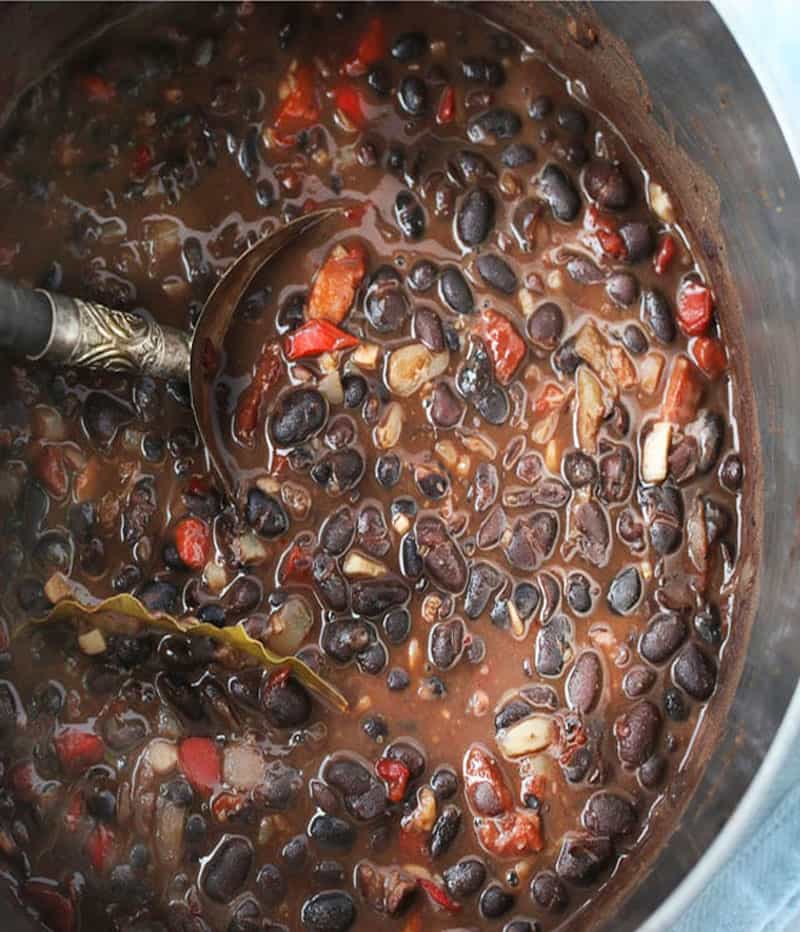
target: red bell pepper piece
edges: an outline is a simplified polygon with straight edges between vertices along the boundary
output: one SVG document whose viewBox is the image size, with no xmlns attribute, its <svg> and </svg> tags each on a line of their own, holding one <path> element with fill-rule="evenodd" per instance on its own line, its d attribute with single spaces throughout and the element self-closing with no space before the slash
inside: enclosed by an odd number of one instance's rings
<svg viewBox="0 0 800 932">
<path fill-rule="evenodd" d="M 538 395 L 533 404 L 533 414 L 537 419 L 543 418 L 562 407 L 567 399 L 567 394 L 562 387 L 555 383 L 548 383 Z"/>
<path fill-rule="evenodd" d="M 378 15 L 370 19 L 357 44 L 356 49 L 352 56 L 342 64 L 341 73 L 351 77 L 356 77 L 366 74 L 370 66 L 374 64 L 384 57 L 386 48 L 385 30 L 382 20 Z"/>
<path fill-rule="evenodd" d="M 702 336 L 706 331 L 710 323 L 713 310 L 713 299 L 710 289 L 701 283 L 694 281 L 687 281 L 680 289 L 677 302 L 677 318 L 679 326 L 683 333 L 688 336 Z"/>
<path fill-rule="evenodd" d="M 366 272 L 367 257 L 364 247 L 359 243 L 353 243 L 348 246 L 337 245 L 327 256 L 315 278 L 309 298 L 308 309 L 309 320 L 322 319 L 338 325 L 345 319 L 353 302 L 358 288 Z"/>
<path fill-rule="evenodd" d="M 313 579 L 312 571 L 313 555 L 313 538 L 297 539 L 287 551 L 280 564 L 278 571 L 278 578 L 281 585 L 291 582 L 294 584 L 311 586 Z"/>
<path fill-rule="evenodd" d="M 505 812 L 513 808 L 513 797 L 506 783 L 497 761 L 480 745 L 474 743 L 469 749 L 465 757 L 463 767 L 465 793 L 474 811 L 480 816 L 496 815 L 498 811 Z"/>
<path fill-rule="evenodd" d="M 254 433 L 258 423 L 261 405 L 277 384 L 283 372 L 283 365 L 280 355 L 280 346 L 276 343 L 270 343 L 264 349 L 256 367 L 253 379 L 239 397 L 234 418 L 234 433 L 239 442 L 249 445 L 253 442 Z"/>
<path fill-rule="evenodd" d="M 685 356 L 679 356 L 675 360 L 671 371 L 662 406 L 662 417 L 666 420 L 683 425 L 690 422 L 696 416 L 703 390 L 698 371 Z"/>
<path fill-rule="evenodd" d="M 363 108 L 362 96 L 357 88 L 351 85 L 340 85 L 333 90 L 334 104 L 350 124 L 357 129 L 362 128 L 366 122 L 366 118 Z"/>
<path fill-rule="evenodd" d="M 77 774 L 103 760 L 104 756 L 104 747 L 100 738 L 94 734 L 76 727 L 67 727 L 58 733 L 54 739 L 54 744 L 62 769 L 68 774 Z"/>
<path fill-rule="evenodd" d="M 715 338 L 702 336 L 695 339 L 690 346 L 690 352 L 697 365 L 710 379 L 715 380 L 727 369 L 727 358 L 725 350 L 721 342 Z"/>
<path fill-rule="evenodd" d="M 289 131 L 302 129 L 314 123 L 319 119 L 320 113 L 315 85 L 314 73 L 311 67 L 304 65 L 296 65 L 288 72 L 286 80 L 289 87 L 289 92 L 279 105 L 274 118 L 274 129 L 282 135 Z"/>
<path fill-rule="evenodd" d="M 385 757 L 378 760 L 375 766 L 376 773 L 387 785 L 388 797 L 391 802 L 401 802 L 406 791 L 410 775 L 408 767 L 401 761 Z"/>
<path fill-rule="evenodd" d="M 493 361 L 495 376 L 502 385 L 509 383 L 526 352 L 526 344 L 511 321 L 503 315 L 490 308 L 482 311 L 479 330 Z"/>
<path fill-rule="evenodd" d="M 287 358 L 292 361 L 303 358 L 318 356 L 325 352 L 333 352 L 350 348 L 357 345 L 359 341 L 356 337 L 342 330 L 326 320 L 319 319 L 309 321 L 285 337 L 284 350 Z"/>
<path fill-rule="evenodd" d="M 596 232 L 596 236 L 604 252 L 613 258 L 618 259 L 623 259 L 627 254 L 627 249 L 624 241 L 621 235 L 615 231 L 609 232 L 599 228 Z"/>
<path fill-rule="evenodd" d="M 485 848 L 499 858 L 520 857 L 542 850 L 541 826 L 539 814 L 534 811 L 526 809 L 518 809 L 500 816 L 483 820 L 478 827 L 478 836 Z"/>
<path fill-rule="evenodd" d="M 455 92 L 453 86 L 447 86 L 444 89 L 440 98 L 436 114 L 436 122 L 440 125 L 445 125 L 452 122 L 455 114 Z"/>
<path fill-rule="evenodd" d="M 221 781 L 221 766 L 217 747 L 213 739 L 201 737 L 193 737 L 182 740 L 178 749 L 179 765 L 184 775 L 195 790 L 207 796 Z"/>
<path fill-rule="evenodd" d="M 676 247 L 674 239 L 671 235 L 667 234 L 660 241 L 654 260 L 654 267 L 657 274 L 662 274 L 666 271 L 675 255 L 676 251 Z"/>
<path fill-rule="evenodd" d="M 98 822 L 87 838 L 85 845 L 87 854 L 92 865 L 97 872 L 104 873 L 111 865 L 114 859 L 113 851 L 114 847 L 114 833 L 103 823 Z"/>
<path fill-rule="evenodd" d="M 154 160 L 152 149 L 148 144 L 141 144 L 135 149 L 133 164 L 133 174 L 137 176 L 141 176 L 147 173 L 152 165 Z"/>
<path fill-rule="evenodd" d="M 80 77 L 80 83 L 86 97 L 90 102 L 97 103 L 109 103 L 116 95 L 116 91 L 113 85 L 98 75 L 92 74 L 88 74 Z"/>
<path fill-rule="evenodd" d="M 247 803 L 247 799 L 244 794 L 240 793 L 223 792 L 215 796 L 211 806 L 211 812 L 215 819 L 220 822 L 225 822 L 231 817 L 242 811 Z"/>
<path fill-rule="evenodd" d="M 450 898 L 446 892 L 435 883 L 424 878 L 418 877 L 417 882 L 436 905 L 454 913 L 460 911 L 461 905 Z"/>
<path fill-rule="evenodd" d="M 75 907 L 71 900 L 61 893 L 54 883 L 46 880 L 26 880 L 21 887 L 22 898 L 34 906 L 46 927 L 54 932 L 73 932 L 76 928 L 76 918 Z"/>
<path fill-rule="evenodd" d="M 193 517 L 189 517 L 179 520 L 175 530 L 175 540 L 178 553 L 184 564 L 193 569 L 200 569 L 205 566 L 209 559 L 211 548 L 211 532 L 207 524 L 199 518 Z"/>
</svg>

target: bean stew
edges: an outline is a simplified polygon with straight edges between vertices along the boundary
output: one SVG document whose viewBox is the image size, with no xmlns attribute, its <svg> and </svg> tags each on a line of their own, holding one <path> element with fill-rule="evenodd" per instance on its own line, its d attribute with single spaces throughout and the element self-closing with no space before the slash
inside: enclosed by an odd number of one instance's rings
<svg viewBox="0 0 800 932">
<path fill-rule="evenodd" d="M 478 929 L 527 932 L 592 925 L 585 906 L 649 834 L 648 820 L 690 751 L 705 704 L 713 702 L 734 613 L 744 472 L 733 411 L 736 394 L 713 288 L 685 233 L 666 178 L 652 177 L 606 118 L 518 39 L 457 6 L 239 3 L 153 7 L 117 26 L 27 91 L 4 130 L 0 156 L 0 275 L 191 328 L 216 279 L 254 239 L 318 205 L 340 206 L 338 229 L 292 249 L 248 290 L 208 375 L 223 444 L 237 464 L 237 501 L 226 501 L 204 459 L 184 384 L 4 360 L 0 401 L 0 592 L 0 862 L 20 902 L 52 932 L 104 929 L 135 932 L 375 929 L 388 918 L 399 931 Z M 296 655 L 348 697 L 349 712 L 328 708 L 284 666 L 263 669 L 209 638 L 68 624 L 25 625 L 48 614 L 65 578 L 94 600 L 131 592 L 151 611 L 244 629 L 279 656 Z"/>
</svg>

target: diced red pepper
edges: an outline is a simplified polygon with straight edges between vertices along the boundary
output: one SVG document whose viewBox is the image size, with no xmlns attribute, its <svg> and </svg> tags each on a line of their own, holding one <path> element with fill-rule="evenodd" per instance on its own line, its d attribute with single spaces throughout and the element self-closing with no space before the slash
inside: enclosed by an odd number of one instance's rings
<svg viewBox="0 0 800 932">
<path fill-rule="evenodd" d="M 304 358 L 318 356 L 325 352 L 333 352 L 354 347 L 359 343 L 359 339 L 326 320 L 318 319 L 309 321 L 296 330 L 287 335 L 284 342 L 284 349 L 287 359 L 292 361 Z"/>
<path fill-rule="evenodd" d="M 334 102 L 336 107 L 354 128 L 359 129 L 366 124 L 366 116 L 363 109 L 363 101 L 360 91 L 352 85 L 340 85 L 333 90 Z"/>
<path fill-rule="evenodd" d="M 534 811 L 526 809 L 517 809 L 497 817 L 483 820 L 478 827 L 478 835 L 481 842 L 488 851 L 500 858 L 519 857 L 542 850 L 541 826 L 539 814 Z"/>
<path fill-rule="evenodd" d="M 338 325 L 345 319 L 355 298 L 356 292 L 366 273 L 367 259 L 364 247 L 359 243 L 353 243 L 348 246 L 337 245 L 328 255 L 316 276 L 309 296 L 308 311 L 309 320 L 322 319 Z"/>
<path fill-rule="evenodd" d="M 35 460 L 35 474 L 54 498 L 61 499 L 66 495 L 69 485 L 63 450 L 57 445 L 47 445 L 41 449 Z"/>
<path fill-rule="evenodd" d="M 509 318 L 490 308 L 482 311 L 479 330 L 493 361 L 495 376 L 502 385 L 509 383 L 526 352 L 526 344 Z"/>
<path fill-rule="evenodd" d="M 362 201 L 364 202 L 345 208 L 343 212 L 345 217 L 351 225 L 358 226 L 363 219 L 369 207 L 371 206 L 370 201 Z"/>
<path fill-rule="evenodd" d="M 617 226 L 615 218 L 600 212 L 594 205 L 589 205 L 586 210 L 584 217 L 584 225 L 590 232 L 602 231 L 609 234 L 617 232 Z"/>
<path fill-rule="evenodd" d="M 133 173 L 137 176 L 141 176 L 147 173 L 152 165 L 154 160 L 152 149 L 148 144 L 141 144 L 135 149 L 133 164 Z"/>
<path fill-rule="evenodd" d="M 381 17 L 375 16 L 370 19 L 358 42 L 354 54 L 344 62 L 341 69 L 342 73 L 352 77 L 364 75 L 370 67 L 384 57 L 386 48 L 385 30 Z"/>
<path fill-rule="evenodd" d="M 697 281 L 686 281 L 679 291 L 677 303 L 677 318 L 679 326 L 683 333 L 688 336 L 702 336 L 706 331 L 710 323 L 713 311 L 713 299 L 710 289 Z"/>
<path fill-rule="evenodd" d="M 695 339 L 690 346 L 691 355 L 699 368 L 712 380 L 719 378 L 727 367 L 727 357 L 724 347 L 720 341 L 715 338 L 702 336 Z"/>
<path fill-rule="evenodd" d="M 92 865 L 97 872 L 104 873 L 112 865 L 114 858 L 114 833 L 103 823 L 98 822 L 87 838 L 85 845 L 87 854 Z"/>
<path fill-rule="evenodd" d="M 239 442 L 251 445 L 259 419 L 259 414 L 262 404 L 277 384 L 284 370 L 280 354 L 279 344 L 275 342 L 267 345 L 264 349 L 256 367 L 252 381 L 239 397 L 234 418 L 234 433 Z"/>
<path fill-rule="evenodd" d="M 316 122 L 320 115 L 315 84 L 314 72 L 310 66 L 298 65 L 288 71 L 286 80 L 289 88 L 287 96 L 281 101 L 274 118 L 274 129 L 281 134 L 302 129 Z"/>
<path fill-rule="evenodd" d="M 388 797 L 391 802 L 400 802 L 404 798 L 410 775 L 408 767 L 401 761 L 384 757 L 378 760 L 375 767 L 377 775 L 387 784 Z"/>
<path fill-rule="evenodd" d="M 179 556 L 185 565 L 196 570 L 205 566 L 209 559 L 211 548 L 211 531 L 205 521 L 195 517 L 189 517 L 179 520 L 175 530 L 175 541 Z"/>
<path fill-rule="evenodd" d="M 463 766 L 465 790 L 468 800 L 478 816 L 495 816 L 513 808 L 513 798 L 496 761 L 481 745 L 473 744 L 466 753 Z"/>
<path fill-rule="evenodd" d="M 54 739 L 55 748 L 62 768 L 66 773 L 73 774 L 79 773 L 103 760 L 104 756 L 104 747 L 100 738 L 92 732 L 82 730 L 75 727 L 67 727 L 58 733 Z"/>
<path fill-rule="evenodd" d="M 278 572 L 278 578 L 281 585 L 289 582 L 300 585 L 311 585 L 313 578 L 312 572 L 313 554 L 313 540 L 309 537 L 308 540 L 296 540 L 287 551 L 280 564 Z"/>
<path fill-rule="evenodd" d="M 80 83 L 86 97 L 90 102 L 97 103 L 109 103 L 116 95 L 116 91 L 113 85 L 98 75 L 90 74 L 80 77 Z"/>
<path fill-rule="evenodd" d="M 555 383 L 548 383 L 537 396 L 532 407 L 533 414 L 537 419 L 542 418 L 561 408 L 567 399 L 567 394 L 562 387 Z"/>
<path fill-rule="evenodd" d="M 455 89 L 451 86 L 446 86 L 441 95 L 437 109 L 436 116 L 436 124 L 443 125 L 449 124 L 454 120 L 456 99 L 455 98 Z"/>
<path fill-rule="evenodd" d="M 31 903 L 36 909 L 43 923 L 53 932 L 73 932 L 76 928 L 76 917 L 74 905 L 70 899 L 59 892 L 55 884 L 48 881 L 34 879 L 25 881 L 20 888 L 23 900 Z"/>
<path fill-rule="evenodd" d="M 666 271 L 675 255 L 676 251 L 676 247 L 674 239 L 670 234 L 663 236 L 660 242 L 654 258 L 654 267 L 657 274 L 662 274 Z"/>
<path fill-rule="evenodd" d="M 698 371 L 685 356 L 679 356 L 675 360 L 671 371 L 662 406 L 662 417 L 666 420 L 683 425 L 693 420 L 697 413 L 703 389 Z"/>
<path fill-rule="evenodd" d="M 192 737 L 183 740 L 180 744 L 178 750 L 179 765 L 184 775 L 195 790 L 208 796 L 221 781 L 221 769 L 218 749 L 213 739 L 202 737 Z"/>
<path fill-rule="evenodd" d="M 247 802 L 246 797 L 240 793 L 223 792 L 217 795 L 214 799 L 211 805 L 211 810 L 212 814 L 217 821 L 223 822 L 227 821 L 230 817 L 237 814 L 242 811 Z"/>
<path fill-rule="evenodd" d="M 450 912 L 454 913 L 460 911 L 461 905 L 457 902 L 451 899 L 443 889 L 433 882 L 422 877 L 418 877 L 417 882 L 436 905 Z"/>
<path fill-rule="evenodd" d="M 618 259 L 623 259 L 627 254 L 627 249 L 624 241 L 621 235 L 616 232 L 609 232 L 602 229 L 597 229 L 596 236 L 604 252 L 613 258 Z"/>
</svg>

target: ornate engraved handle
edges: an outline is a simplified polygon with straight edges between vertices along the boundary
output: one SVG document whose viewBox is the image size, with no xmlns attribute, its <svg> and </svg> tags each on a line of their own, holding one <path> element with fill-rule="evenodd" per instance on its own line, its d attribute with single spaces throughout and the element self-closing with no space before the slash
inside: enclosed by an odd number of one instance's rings
<svg viewBox="0 0 800 932">
<path fill-rule="evenodd" d="M 123 372 L 139 372 L 159 378 L 188 380 L 190 361 L 190 339 L 188 335 L 172 327 L 163 327 L 151 320 L 134 314 L 110 309 L 100 304 L 42 291 L 38 291 L 48 300 L 52 310 L 52 321 L 49 337 L 43 349 L 28 357 L 32 359 L 45 359 L 70 366 L 95 368 Z"/>
</svg>

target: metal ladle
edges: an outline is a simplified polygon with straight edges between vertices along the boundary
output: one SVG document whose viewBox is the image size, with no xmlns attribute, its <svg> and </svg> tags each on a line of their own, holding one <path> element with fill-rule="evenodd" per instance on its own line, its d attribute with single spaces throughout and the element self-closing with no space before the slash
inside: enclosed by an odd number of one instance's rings
<svg viewBox="0 0 800 932">
<path fill-rule="evenodd" d="M 0 279 L 0 347 L 35 361 L 42 360 L 70 367 L 99 369 L 113 372 L 140 373 L 163 379 L 180 379 L 189 383 L 192 411 L 212 468 L 218 475 L 227 494 L 234 499 L 234 482 L 221 451 L 221 438 L 215 430 L 210 392 L 206 390 L 214 373 L 206 372 L 205 359 L 218 358 L 233 314 L 250 283 L 278 253 L 329 218 L 341 214 L 340 208 L 326 208 L 305 214 L 268 235 L 241 254 L 219 280 L 206 300 L 192 335 L 138 315 L 105 307 L 101 304 L 45 291 L 25 289 Z"/>
</svg>

